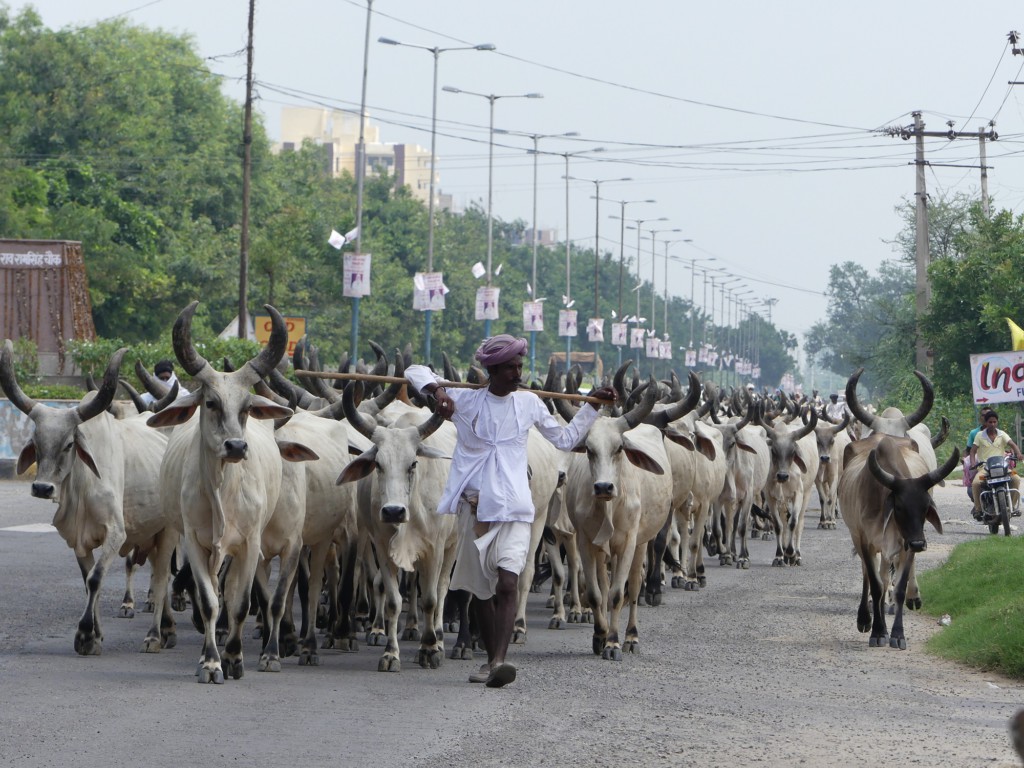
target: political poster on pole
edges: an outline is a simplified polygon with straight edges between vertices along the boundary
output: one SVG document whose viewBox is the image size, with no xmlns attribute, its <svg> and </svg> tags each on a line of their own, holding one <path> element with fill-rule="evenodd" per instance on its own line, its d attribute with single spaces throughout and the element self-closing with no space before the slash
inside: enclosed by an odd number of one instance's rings
<svg viewBox="0 0 1024 768">
<path fill-rule="evenodd" d="M 428 273 L 416 272 L 413 278 L 414 287 L 413 298 L 413 309 L 421 311 L 439 311 L 445 309 L 445 297 L 448 290 L 443 281 L 443 272 L 432 272 Z"/>
<path fill-rule="evenodd" d="M 654 359 L 660 358 L 661 354 L 660 338 L 653 336 L 646 338 L 646 357 Z"/>
<path fill-rule="evenodd" d="M 630 332 L 630 343 L 629 345 L 631 349 L 640 349 L 644 348 L 644 342 L 646 334 L 645 329 L 639 328 L 633 328 Z"/>
<path fill-rule="evenodd" d="M 697 363 L 697 354 L 696 350 L 692 349 L 688 349 L 685 353 L 685 365 L 688 367 L 694 367 Z"/>
<path fill-rule="evenodd" d="M 344 254 L 343 261 L 343 297 L 360 297 L 370 295 L 370 284 L 371 254 Z"/>
<path fill-rule="evenodd" d="M 659 357 L 662 359 L 672 359 L 672 345 L 671 341 L 661 341 L 659 345 Z"/>
<path fill-rule="evenodd" d="M 611 344 L 618 346 L 625 346 L 628 342 L 628 325 L 625 323 L 613 323 L 611 326 Z"/>
<path fill-rule="evenodd" d="M 543 332 L 544 328 L 543 307 L 545 302 L 537 301 L 523 303 L 523 322 L 524 332 Z"/>
<path fill-rule="evenodd" d="M 588 341 L 593 342 L 603 342 L 604 338 L 603 325 L 605 321 L 601 318 L 589 318 L 587 324 L 587 333 Z"/>
<path fill-rule="evenodd" d="M 561 337 L 574 337 L 578 335 L 577 320 L 577 310 L 559 310 L 559 320 L 558 335 Z"/>
<path fill-rule="evenodd" d="M 498 310 L 498 304 L 500 292 L 500 288 L 483 286 L 477 289 L 475 309 L 475 320 L 495 320 L 499 319 Z"/>
</svg>

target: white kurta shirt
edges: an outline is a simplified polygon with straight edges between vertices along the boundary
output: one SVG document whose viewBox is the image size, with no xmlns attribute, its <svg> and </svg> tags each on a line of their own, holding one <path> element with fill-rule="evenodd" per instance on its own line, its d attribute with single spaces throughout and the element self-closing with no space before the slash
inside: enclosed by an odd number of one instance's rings
<svg viewBox="0 0 1024 768">
<path fill-rule="evenodd" d="M 527 438 L 530 428 L 536 426 L 540 434 L 561 450 L 570 450 L 582 440 L 598 416 L 598 411 L 588 404 L 581 407 L 571 422 L 563 427 L 549 412 L 539 397 L 529 392 L 514 392 L 504 397 L 495 396 L 486 389 L 453 388 L 445 391 L 456 405 L 452 421 L 456 428 L 457 440 L 446 487 L 439 504 L 438 513 L 456 513 L 461 494 L 467 490 L 479 492 L 477 519 L 483 522 L 533 521 L 535 513 L 528 481 Z M 427 366 L 410 365 L 404 375 L 418 393 L 427 385 L 441 381 Z"/>
</svg>

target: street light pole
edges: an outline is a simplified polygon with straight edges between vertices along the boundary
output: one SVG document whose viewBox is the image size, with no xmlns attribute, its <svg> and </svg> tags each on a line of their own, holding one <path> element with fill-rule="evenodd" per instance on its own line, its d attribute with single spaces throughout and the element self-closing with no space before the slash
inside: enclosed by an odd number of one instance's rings
<svg viewBox="0 0 1024 768">
<path fill-rule="evenodd" d="M 627 205 L 638 203 L 656 203 L 656 200 L 650 199 L 643 200 L 623 200 L 617 201 L 620 205 L 620 216 L 616 217 L 620 220 L 620 263 L 618 287 L 618 302 L 617 315 L 620 320 L 623 316 L 623 307 L 624 257 L 626 219 L 625 214 L 625 209 Z M 618 356 L 617 367 L 621 367 L 622 363 L 622 345 L 617 346 Z M 615 218 L 614 214 L 610 218 Z"/>
<path fill-rule="evenodd" d="M 356 155 L 356 170 L 357 194 L 354 248 L 356 254 L 362 254 L 361 247 L 363 231 L 362 223 L 364 194 L 364 182 L 366 161 L 365 156 L 365 138 L 366 104 L 368 72 L 368 62 L 373 0 L 367 0 L 367 15 L 365 29 L 364 51 L 360 110 L 359 137 Z M 351 359 L 358 359 L 360 296 L 354 296 L 352 306 L 351 337 Z"/>
<path fill-rule="evenodd" d="M 427 273 L 433 272 L 433 263 L 435 216 L 436 149 L 437 95 L 439 59 L 442 52 L 472 50 L 485 51 L 494 51 L 495 45 L 488 43 L 469 46 L 443 48 L 435 46 L 431 47 L 405 43 L 381 36 L 377 41 L 383 44 L 414 48 L 431 52 L 433 59 L 432 106 L 431 129 L 430 166 L 428 216 Z M 425 327 L 424 346 L 425 362 L 430 365 L 432 352 L 432 310 L 428 308 L 425 312 Z"/>
<path fill-rule="evenodd" d="M 494 105 L 497 100 L 503 98 L 521 98 L 538 99 L 544 96 L 539 93 L 513 94 L 486 94 L 470 91 L 449 86 L 444 86 L 442 90 L 453 93 L 461 93 L 487 99 L 489 103 L 489 147 L 488 170 L 488 197 L 487 208 L 488 232 L 486 266 L 486 285 L 490 289 L 492 282 L 493 226 L 493 161 L 494 139 Z M 491 334 L 491 319 L 485 319 L 484 332 L 484 337 L 488 338 Z"/>
<path fill-rule="evenodd" d="M 690 294 L 691 308 L 690 338 L 689 345 L 689 349 L 694 349 L 695 306 L 695 298 L 694 294 L 696 265 L 697 261 L 713 261 L 716 257 L 702 257 L 698 258 L 686 259 L 690 264 L 691 276 L 691 290 Z M 705 293 L 706 291 L 706 276 L 705 278 Z"/>
</svg>

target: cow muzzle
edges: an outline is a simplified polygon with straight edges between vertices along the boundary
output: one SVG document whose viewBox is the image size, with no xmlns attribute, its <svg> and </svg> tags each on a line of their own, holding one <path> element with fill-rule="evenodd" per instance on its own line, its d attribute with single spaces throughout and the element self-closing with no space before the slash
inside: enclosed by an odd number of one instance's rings
<svg viewBox="0 0 1024 768">
<path fill-rule="evenodd" d="M 52 499 L 55 491 L 55 487 L 52 483 L 46 482 L 33 482 L 31 485 L 31 495 L 34 497 L 44 499 Z"/>
<path fill-rule="evenodd" d="M 380 512 L 381 521 L 388 524 L 400 524 L 407 521 L 407 507 L 398 505 L 386 505 L 381 507 Z"/>
<path fill-rule="evenodd" d="M 778 483 L 786 483 L 789 479 L 790 476 L 788 472 L 777 472 L 776 479 Z"/>
<path fill-rule="evenodd" d="M 614 497 L 615 493 L 615 487 L 613 483 L 609 482 L 598 482 L 593 484 L 593 493 L 596 498 L 602 500 L 608 500 Z"/>
<path fill-rule="evenodd" d="M 906 542 L 908 549 L 915 553 L 921 553 L 927 549 L 927 543 L 925 539 L 917 539 Z"/>
<path fill-rule="evenodd" d="M 248 446 L 246 441 L 241 439 L 230 439 L 223 442 L 223 460 L 232 463 L 239 462 L 247 458 Z"/>
<path fill-rule="evenodd" d="M 819 458 L 821 463 L 825 464 L 830 463 L 830 455 L 826 454 L 819 456 Z"/>
</svg>

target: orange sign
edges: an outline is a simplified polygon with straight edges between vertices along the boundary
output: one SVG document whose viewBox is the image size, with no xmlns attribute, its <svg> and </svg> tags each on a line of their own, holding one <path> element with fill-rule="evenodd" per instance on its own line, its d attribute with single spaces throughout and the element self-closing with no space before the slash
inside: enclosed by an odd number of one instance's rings
<svg viewBox="0 0 1024 768">
<path fill-rule="evenodd" d="M 302 317 L 284 317 L 288 333 L 288 346 L 286 354 L 289 358 L 293 355 L 296 344 L 306 333 L 306 319 Z M 271 317 L 267 315 L 253 315 L 256 339 L 263 347 L 268 343 L 272 329 Z"/>
</svg>

